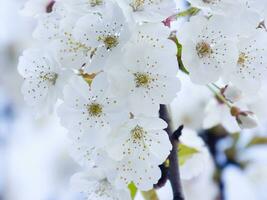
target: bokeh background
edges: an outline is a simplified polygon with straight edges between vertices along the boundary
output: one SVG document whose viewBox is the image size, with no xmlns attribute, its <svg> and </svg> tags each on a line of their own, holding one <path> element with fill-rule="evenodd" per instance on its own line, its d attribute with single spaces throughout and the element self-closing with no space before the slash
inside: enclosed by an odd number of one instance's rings
<svg viewBox="0 0 267 200">
<path fill-rule="evenodd" d="M 59 121 L 56 114 L 36 119 L 33 115 L 32 111 L 25 104 L 20 89 L 23 80 L 19 75 L 17 71 L 17 66 L 18 58 L 24 49 L 31 46 L 32 42 L 32 32 L 36 24 L 35 20 L 21 15 L 20 10 L 25 2 L 25 0 L 0 0 L 0 200 L 78 200 L 82 198 L 79 195 L 71 191 L 69 181 L 72 174 L 79 171 L 79 167 L 72 159 L 69 155 L 68 148 L 69 143 L 66 130 L 60 126 Z M 225 200 L 267 200 L 266 190 L 267 192 L 267 153 L 265 145 L 263 145 L 247 152 L 238 152 L 241 157 L 249 157 L 255 159 L 245 170 L 230 163 L 224 168 L 224 172 L 221 176 L 224 183 L 223 187 Z M 218 193 L 220 184 L 215 184 L 216 174 L 215 167 L 211 159 L 206 164 L 205 170 L 198 176 L 190 180 L 183 181 L 183 183 L 188 200 L 219 200 Z M 181 115 L 186 112 L 192 112 L 197 118 L 196 114 L 202 112 L 203 105 L 194 103 L 202 101 L 198 100 L 192 102 L 188 101 L 187 105 L 180 107 Z M 157 192 L 161 200 L 171 200 L 171 194 L 169 182 L 165 187 Z M 220 144 L 222 149 L 231 149 L 234 140 L 228 139 Z M 253 132 L 243 132 L 246 136 L 242 139 L 246 141 L 256 134 Z M 265 127 L 261 127 L 261 129 L 256 131 L 265 137 Z M 178 2 L 180 7 L 187 6 L 182 0 Z M 190 94 L 180 93 L 180 99 Z M 225 155 L 219 155 L 221 161 L 225 160 Z M 139 192 L 136 199 L 142 199 L 141 194 Z M 198 165 L 198 163 L 193 163 L 193 165 Z"/>
<path fill-rule="evenodd" d="M 66 130 L 60 126 L 57 117 L 53 115 L 37 119 L 33 117 L 32 111 L 28 109 L 23 100 L 20 89 L 23 80 L 19 75 L 17 71 L 17 66 L 18 58 L 24 49 L 31 46 L 31 35 L 36 22 L 32 18 L 24 17 L 19 13 L 25 2 L 24 0 L 0 0 L 0 103 L 0 200 L 62 200 L 79 199 L 78 195 L 73 193 L 69 190 L 69 180 L 72 174 L 79 170 L 78 166 L 70 157 L 68 153 L 68 140 L 66 136 Z"/>
</svg>

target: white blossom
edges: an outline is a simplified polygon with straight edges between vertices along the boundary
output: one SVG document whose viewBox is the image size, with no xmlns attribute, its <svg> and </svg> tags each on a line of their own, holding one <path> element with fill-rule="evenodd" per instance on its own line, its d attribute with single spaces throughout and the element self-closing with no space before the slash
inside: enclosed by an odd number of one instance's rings
<svg viewBox="0 0 267 200">
<path fill-rule="evenodd" d="M 111 184 L 105 175 L 105 173 L 98 168 L 91 168 L 86 171 L 75 174 L 72 178 L 71 183 L 73 190 L 74 190 L 83 194 L 86 200 L 131 200 L 130 196 L 129 191 L 120 189 L 118 189 Z"/>
<path fill-rule="evenodd" d="M 237 62 L 238 56 L 237 48 L 233 38 L 230 32 L 231 25 L 228 24 L 223 17 L 213 16 L 209 19 L 199 16 L 190 18 L 190 22 L 185 23 L 180 29 L 180 31 L 178 35 L 178 39 L 183 46 L 182 59 L 186 68 L 189 70 L 190 76 L 192 81 L 199 84 L 205 84 L 217 81 L 222 74 L 224 70 L 233 68 L 234 64 Z"/>
<path fill-rule="evenodd" d="M 112 123 L 115 123 L 116 120 L 120 120 L 122 115 L 119 111 L 121 108 L 120 103 L 114 96 L 110 95 L 108 91 L 106 79 L 104 74 L 99 74 L 94 80 L 91 87 L 81 78 L 73 78 L 70 83 L 70 84 L 65 87 L 64 94 L 64 103 L 60 106 L 59 111 L 59 115 L 61 118 L 62 125 L 77 133 L 81 132 L 80 133 L 91 140 L 87 141 L 92 143 L 96 146 L 100 145 L 104 145 L 104 138 L 109 132 L 111 128 Z"/>
<path fill-rule="evenodd" d="M 92 62 L 84 69 L 88 72 L 97 72 L 102 70 L 105 64 L 106 59 L 116 53 L 116 51 L 122 47 L 130 37 L 129 27 L 125 20 L 124 16 L 122 12 L 116 4 L 111 7 L 111 9 L 107 9 L 108 12 L 100 16 L 97 14 L 91 13 L 86 15 L 78 20 L 76 26 L 74 30 L 73 35 L 77 42 L 95 49 L 92 56 Z"/>
<path fill-rule="evenodd" d="M 168 157 L 173 147 L 173 141 L 165 130 L 168 126 L 172 128 L 183 125 L 194 130 L 185 129 L 179 140 L 180 167 L 182 180 L 188 183 L 206 175 L 206 171 L 212 172 L 209 154 L 202 139 L 196 133 L 202 128 L 209 129 L 215 126 L 222 126 L 230 133 L 258 126 L 258 120 L 252 111 L 260 99 L 256 92 L 262 93 L 267 73 L 266 47 L 267 39 L 265 23 L 267 4 L 257 0 L 188 0 L 195 13 L 185 21 L 176 21 L 177 28 L 171 29 L 166 26 L 166 19 L 177 20 L 178 15 L 175 0 L 29 0 L 25 5 L 23 12 L 37 19 L 37 26 L 33 33 L 35 49 L 26 50 L 20 58 L 18 69 L 24 80 L 22 92 L 27 103 L 39 114 L 52 111 L 57 103 L 61 103 L 57 110 L 61 123 L 67 130 L 71 145 L 70 154 L 83 170 L 72 178 L 72 186 L 88 200 L 130 200 L 128 185 L 132 183 L 141 191 L 149 191 L 162 176 L 160 165 L 168 163 Z M 170 106 L 170 122 L 160 119 L 159 113 L 160 105 Z M 183 84 L 182 92 L 177 95 L 181 87 L 180 76 Z M 205 180 L 202 185 L 214 184 Z M 211 198 L 215 196 L 216 190 L 212 191 Z M 226 86 L 222 88 L 216 85 Z"/>
<path fill-rule="evenodd" d="M 18 69 L 20 73 L 25 79 L 22 88 L 22 92 L 26 101 L 30 106 L 43 112 L 51 112 L 58 98 L 62 98 L 62 91 L 65 84 L 69 77 L 68 71 L 63 70 L 59 62 L 48 52 L 44 50 L 36 49 L 27 49 L 20 58 L 19 61 Z"/>
<path fill-rule="evenodd" d="M 160 51 L 151 49 L 149 45 L 145 43 L 141 44 L 130 44 L 119 63 L 113 67 L 108 72 L 112 81 L 111 82 L 114 93 L 127 99 L 130 107 L 129 109 L 134 113 L 153 113 L 157 114 L 159 108 L 159 104 L 167 104 L 171 102 L 180 88 L 180 83 L 176 75 L 178 69 L 176 59 L 173 55 L 169 55 L 165 53 L 161 53 Z M 140 49 L 142 49 L 142 54 L 140 54 Z M 141 100 L 143 104 L 139 104 Z"/>
<path fill-rule="evenodd" d="M 265 77 L 267 70 L 267 63 L 266 54 L 267 48 L 266 50 L 267 37 L 266 32 L 260 30 L 255 33 L 249 37 L 241 38 L 238 43 L 238 60 L 237 60 L 234 68 L 229 68 L 225 75 L 225 79 L 230 81 L 236 86 L 244 91 L 250 91 L 255 93 L 259 88 L 261 84 L 261 80 Z"/>
<path fill-rule="evenodd" d="M 116 168 L 118 175 L 117 181 L 127 185 L 132 181 L 136 184 L 138 188 L 145 190 L 151 189 L 160 177 L 160 171 L 158 166 L 164 162 L 169 154 L 172 147 L 167 133 L 163 129 L 167 127 L 167 123 L 162 120 L 157 118 L 140 117 L 136 116 L 123 124 L 113 131 L 107 151 L 110 157 L 119 162 Z"/>
</svg>

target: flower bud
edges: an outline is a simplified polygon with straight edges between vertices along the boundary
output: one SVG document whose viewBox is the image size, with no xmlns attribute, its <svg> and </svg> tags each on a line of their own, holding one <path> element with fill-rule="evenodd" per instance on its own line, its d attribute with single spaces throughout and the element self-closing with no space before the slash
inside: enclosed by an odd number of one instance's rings
<svg viewBox="0 0 267 200">
<path fill-rule="evenodd" d="M 258 125 L 258 121 L 256 116 L 253 112 L 249 111 L 242 111 L 238 108 L 236 107 L 232 107 L 231 110 L 231 115 L 235 117 L 238 124 L 241 129 L 249 129 L 254 128 Z"/>
</svg>

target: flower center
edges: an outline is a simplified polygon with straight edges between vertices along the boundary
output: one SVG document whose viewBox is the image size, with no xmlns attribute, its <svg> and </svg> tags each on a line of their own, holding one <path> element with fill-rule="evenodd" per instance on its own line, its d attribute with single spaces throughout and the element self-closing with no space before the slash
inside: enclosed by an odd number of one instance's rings
<svg viewBox="0 0 267 200">
<path fill-rule="evenodd" d="M 132 3 L 128 4 L 132 7 L 133 11 L 143 10 L 142 9 L 142 8 L 145 2 L 145 0 L 133 0 Z"/>
<path fill-rule="evenodd" d="M 205 42 L 199 42 L 196 46 L 197 55 L 201 58 L 203 58 L 209 56 L 213 52 L 209 44 Z"/>
<path fill-rule="evenodd" d="M 147 74 L 141 73 L 137 72 L 139 73 L 134 73 L 134 78 L 135 76 L 134 80 L 135 80 L 136 87 L 148 87 L 149 83 L 150 85 L 151 79 Z"/>
<path fill-rule="evenodd" d="M 107 49 L 111 49 L 117 46 L 119 42 L 118 43 L 118 38 L 115 36 L 107 36 L 102 39 Z"/>
<path fill-rule="evenodd" d="M 137 140 L 141 140 L 144 136 L 145 132 L 143 128 L 137 125 L 134 129 L 131 130 L 131 135 L 133 139 Z"/>
<path fill-rule="evenodd" d="M 50 73 L 48 73 L 43 76 L 41 76 L 42 79 L 49 82 L 53 85 L 55 85 L 58 77 L 58 74 L 49 72 Z"/>
<path fill-rule="evenodd" d="M 248 57 L 245 53 L 241 52 L 239 55 L 238 62 L 239 65 L 244 66 L 245 63 Z"/>
<path fill-rule="evenodd" d="M 103 4 L 104 3 L 103 0 L 89 0 L 89 2 L 92 8 L 93 7 L 98 6 Z"/>
<path fill-rule="evenodd" d="M 93 103 L 89 105 L 88 105 L 87 109 L 89 113 L 90 116 L 94 117 L 98 117 L 103 113 L 103 109 L 101 105 L 97 103 Z"/>
</svg>

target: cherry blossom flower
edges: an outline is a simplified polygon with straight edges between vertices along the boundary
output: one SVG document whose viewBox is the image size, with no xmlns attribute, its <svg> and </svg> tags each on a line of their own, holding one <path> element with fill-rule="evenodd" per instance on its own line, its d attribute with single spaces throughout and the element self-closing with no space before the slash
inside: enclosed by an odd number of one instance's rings
<svg viewBox="0 0 267 200">
<path fill-rule="evenodd" d="M 28 0 L 23 11 L 37 20 L 37 26 L 33 33 L 35 49 L 26 50 L 20 58 L 18 69 L 24 80 L 22 92 L 27 103 L 39 114 L 52 111 L 57 103 L 61 103 L 57 110 L 61 123 L 68 131 L 71 146 L 70 154 L 83 170 L 72 178 L 72 186 L 88 200 L 130 200 L 128 185 L 133 184 L 141 191 L 150 191 L 160 178 L 164 178 L 164 166 L 170 163 L 168 175 L 172 177 L 172 164 L 180 165 L 182 182 L 194 181 L 209 172 L 209 179 L 214 171 L 211 165 L 211 159 L 203 141 L 196 133 L 201 129 L 209 129 L 215 126 L 222 126 L 230 133 L 256 127 L 259 121 L 253 112 L 260 99 L 256 92 L 262 93 L 267 73 L 267 38 L 264 20 L 267 16 L 264 12 L 267 5 L 259 0 L 188 0 L 192 7 L 178 15 L 175 0 Z M 171 130 L 182 125 L 186 126 L 178 142 L 171 136 Z M 175 149 L 176 141 L 179 146 L 178 153 L 180 163 L 174 163 Z M 169 108 L 164 122 L 161 110 L 165 106 Z M 177 18 L 188 14 L 188 21 L 178 21 Z M 176 27 L 168 28 L 170 19 L 175 21 Z M 214 184 L 205 180 L 202 185 Z M 190 10 L 197 10 L 192 18 Z M 180 77 L 183 84 L 181 93 L 177 95 L 181 88 Z M 210 198 L 215 197 L 216 189 L 211 194 Z M 187 186 L 186 195 L 191 197 Z M 262 97 L 263 104 L 266 98 Z"/>
<path fill-rule="evenodd" d="M 157 118 L 137 117 L 130 120 L 121 126 L 114 130 L 113 134 L 111 134 L 111 139 L 108 148 L 108 155 L 119 162 L 116 166 L 117 177 L 115 182 L 120 186 L 127 185 L 132 181 L 136 184 L 136 186 L 142 190 L 150 190 L 160 177 L 161 173 L 158 166 L 163 163 L 169 154 L 172 147 L 167 134 L 163 129 L 168 125 L 162 120 Z"/>
<path fill-rule="evenodd" d="M 218 16 L 214 16 L 209 19 L 200 16 L 196 16 L 191 18 L 190 22 L 185 23 L 185 25 L 179 29 L 183 31 L 178 33 L 178 38 L 180 42 L 183 46 L 182 59 L 186 67 L 189 71 L 190 75 L 192 81 L 199 84 L 205 84 L 217 81 L 221 75 L 223 70 L 227 68 L 232 68 L 237 61 L 238 55 L 237 48 L 232 36 L 230 32 L 230 26 L 226 22 L 224 18 Z"/>
<path fill-rule="evenodd" d="M 107 84 L 105 76 L 106 75 L 100 74 L 94 80 L 91 87 L 81 78 L 76 78 L 72 79 L 69 85 L 67 85 L 64 91 L 64 103 L 60 106 L 59 111 L 59 115 L 61 118 L 62 125 L 74 131 L 83 135 L 88 138 L 88 133 L 90 136 L 88 142 L 92 143 L 96 146 L 100 145 L 104 145 L 103 138 L 109 133 L 112 123 L 115 123 L 116 120 L 120 120 L 121 115 L 125 116 L 119 112 L 120 107 L 120 102 L 107 92 Z"/>
<path fill-rule="evenodd" d="M 254 92 L 258 90 L 261 84 L 262 77 L 265 77 L 267 70 L 267 66 L 266 51 L 267 51 L 266 47 L 267 41 L 266 33 L 264 31 L 260 30 L 255 33 L 249 37 L 241 38 L 238 44 L 238 48 L 239 52 L 238 59 L 236 63 L 234 68 L 228 70 L 225 75 L 225 79 L 230 81 L 236 86 L 246 92 Z"/>
<path fill-rule="evenodd" d="M 69 77 L 69 73 L 67 71 L 63 70 L 59 62 L 48 52 L 44 50 L 36 49 L 27 49 L 20 58 L 19 62 L 18 69 L 20 73 L 25 79 L 22 87 L 22 92 L 27 103 L 32 107 L 39 110 L 43 110 L 43 112 L 51 112 L 58 98 L 61 98 L 63 89 Z"/>
<path fill-rule="evenodd" d="M 168 104 L 173 100 L 180 87 L 180 83 L 176 76 L 177 71 L 178 69 L 176 60 L 174 56 L 159 52 L 161 51 L 151 49 L 146 43 L 135 45 L 131 44 L 127 47 L 127 51 L 121 60 L 121 63 L 110 68 L 108 72 L 111 79 L 112 86 L 114 93 L 120 96 L 127 97 L 130 108 L 129 108 L 134 114 L 143 113 L 153 113 L 157 114 L 159 108 L 159 104 Z M 142 48 L 142 54 L 138 53 Z M 143 103 L 140 104 L 140 99 Z M 121 85 L 122 82 L 126 84 Z"/>
<path fill-rule="evenodd" d="M 77 42 L 91 47 L 95 49 L 92 55 L 92 63 L 84 69 L 88 72 L 97 72 L 102 70 L 105 62 L 107 58 L 113 54 L 124 45 L 130 36 L 129 28 L 126 22 L 123 13 L 115 3 L 110 10 L 106 13 L 101 16 L 101 17 L 97 14 L 91 13 L 86 15 L 78 20 L 76 26 L 74 30 L 73 35 Z"/>
<path fill-rule="evenodd" d="M 98 168 L 92 168 L 92 169 L 82 172 L 75 174 L 72 178 L 71 183 L 73 190 L 79 192 L 84 195 L 85 199 L 90 200 L 122 200 L 120 199 L 127 200 L 131 200 L 130 196 L 129 191 L 115 188 L 109 181 L 105 175 L 105 173 Z"/>
</svg>

